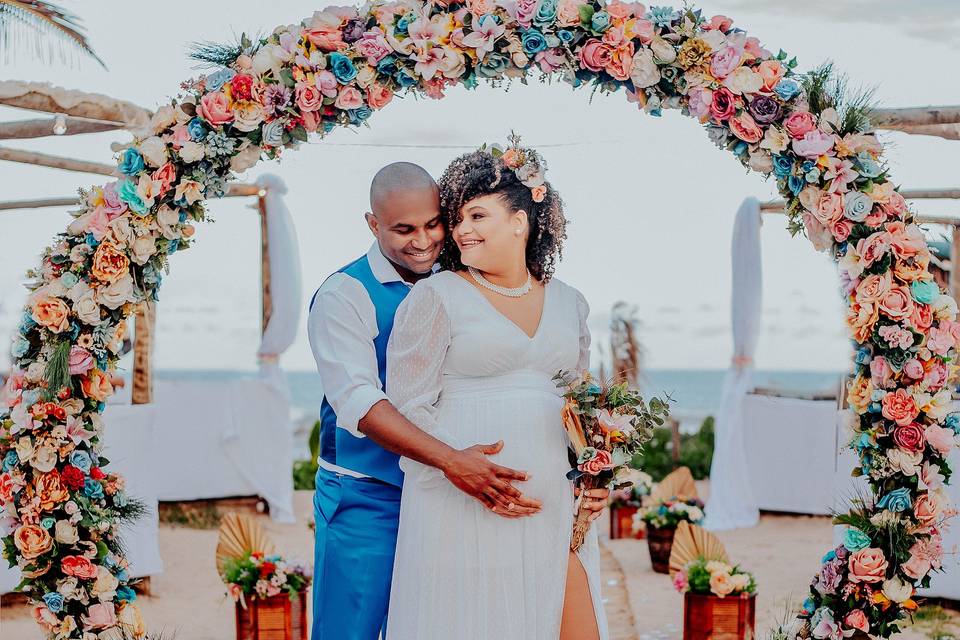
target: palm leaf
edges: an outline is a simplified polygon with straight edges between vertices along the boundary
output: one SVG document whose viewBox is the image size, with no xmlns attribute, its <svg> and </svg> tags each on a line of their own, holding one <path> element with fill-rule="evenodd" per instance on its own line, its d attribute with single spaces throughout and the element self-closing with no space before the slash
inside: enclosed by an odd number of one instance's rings
<svg viewBox="0 0 960 640">
<path fill-rule="evenodd" d="M 0 0 L 0 39 L 6 52 L 10 50 L 15 36 L 24 31 L 32 31 L 43 39 L 50 37 L 60 47 L 61 56 L 65 47 L 70 47 L 81 51 L 95 60 L 106 69 L 106 65 L 94 52 L 80 24 L 80 19 L 57 5 L 39 0 Z"/>
</svg>

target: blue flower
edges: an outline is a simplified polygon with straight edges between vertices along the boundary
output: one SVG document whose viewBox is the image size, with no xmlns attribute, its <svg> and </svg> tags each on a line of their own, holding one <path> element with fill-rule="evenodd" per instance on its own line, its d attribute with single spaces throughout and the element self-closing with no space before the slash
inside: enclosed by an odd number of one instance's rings
<svg viewBox="0 0 960 640">
<path fill-rule="evenodd" d="M 952 429 L 956 433 L 960 433 L 960 413 L 952 413 L 947 415 L 944 421 L 944 425 L 948 428 Z"/>
<path fill-rule="evenodd" d="M 324 120 L 323 123 L 323 129 L 324 133 L 330 133 L 336 127 L 336 123 L 331 120 Z"/>
<path fill-rule="evenodd" d="M 348 110 L 348 115 L 352 125 L 359 125 L 368 119 L 372 114 L 372 109 L 367 106 L 362 106 L 356 109 Z"/>
<path fill-rule="evenodd" d="M 268 123 L 267 123 L 262 126 L 262 141 L 263 145 L 276 147 L 281 146 L 284 129 L 283 121 L 279 120 L 274 120 Z"/>
<path fill-rule="evenodd" d="M 30 348 L 30 342 L 22 338 L 18 338 L 13 344 L 11 348 L 11 355 L 15 358 L 20 358 L 26 355 Z"/>
<path fill-rule="evenodd" d="M 41 520 L 41 526 L 46 529 L 52 529 L 56 523 L 56 519 L 52 517 L 46 517 Z"/>
<path fill-rule="evenodd" d="M 901 512 L 911 508 L 911 503 L 910 492 L 908 488 L 902 487 L 885 494 L 877 503 L 877 508 L 886 509 L 892 512 Z"/>
<path fill-rule="evenodd" d="M 169 255 L 171 255 L 177 251 L 179 247 L 179 239 L 176 239 L 169 241 L 166 253 Z"/>
<path fill-rule="evenodd" d="M 98 481 L 91 478 L 86 478 L 84 485 L 83 492 L 85 496 L 91 499 L 96 500 L 102 499 L 104 496 L 102 484 Z"/>
<path fill-rule="evenodd" d="M 533 19 L 534 24 L 542 27 L 547 26 L 553 23 L 556 17 L 558 8 L 558 0 L 542 0 Z"/>
<path fill-rule="evenodd" d="M 914 281 L 910 286 L 912 297 L 918 302 L 922 304 L 931 304 L 940 294 L 939 286 L 936 282 L 932 281 Z"/>
<path fill-rule="evenodd" d="M 395 33 L 404 35 L 408 33 L 408 29 L 410 22 L 414 21 L 416 17 L 414 13 L 411 12 L 401 17 L 397 22 L 395 28 Z"/>
<path fill-rule="evenodd" d="M 738 156 L 742 156 L 748 153 L 749 149 L 749 145 L 743 141 L 738 141 L 734 146 L 732 150 L 734 154 Z"/>
<path fill-rule="evenodd" d="M 872 355 L 870 347 L 863 347 L 858 349 L 855 357 L 855 362 L 860 365 L 868 365 L 872 359 Z"/>
<path fill-rule="evenodd" d="M 602 388 L 596 383 L 594 382 L 589 385 L 587 389 L 587 393 L 594 395 L 600 395 L 602 392 Z"/>
<path fill-rule="evenodd" d="M 547 48 L 547 43 L 545 38 L 542 33 L 534 29 L 529 29 L 524 32 L 521 38 L 523 49 L 528 56 L 532 56 Z"/>
<path fill-rule="evenodd" d="M 6 472 L 13 468 L 19 461 L 18 455 L 15 450 L 11 449 L 7 451 L 0 469 L 2 469 L 2 472 Z"/>
<path fill-rule="evenodd" d="M 397 83 L 403 88 L 409 88 L 417 84 L 417 79 L 413 76 L 406 72 L 406 70 L 400 69 L 395 73 L 394 78 Z"/>
<path fill-rule="evenodd" d="M 461 80 L 461 82 L 465 88 L 469 89 L 473 89 L 477 87 L 478 83 L 477 77 L 475 73 L 470 73 L 469 75 Z"/>
<path fill-rule="evenodd" d="M 70 289 L 78 283 L 79 279 L 77 275 L 72 272 L 68 271 L 63 274 L 60 277 L 61 284 L 67 289 Z"/>
<path fill-rule="evenodd" d="M 378 62 L 377 67 L 378 72 L 385 75 L 393 75 L 397 70 L 397 60 L 395 56 L 391 55 L 387 55 Z"/>
<path fill-rule="evenodd" d="M 484 58 L 481 64 L 477 66 L 477 74 L 486 78 L 492 78 L 500 76 L 507 67 L 507 57 L 497 52 L 492 52 Z"/>
<path fill-rule="evenodd" d="M 657 26 L 661 27 L 668 26 L 675 20 L 679 18 L 679 12 L 675 11 L 672 7 L 658 6 L 651 6 L 644 17 L 652 22 Z"/>
<path fill-rule="evenodd" d="M 567 44 L 571 43 L 574 39 L 574 34 L 572 31 L 565 29 L 557 31 L 557 36 L 562 42 Z"/>
<path fill-rule="evenodd" d="M 88 452 L 81 449 L 75 449 L 70 455 L 69 460 L 70 464 L 78 468 L 86 474 L 89 473 L 92 466 L 92 461 Z"/>
<path fill-rule="evenodd" d="M 828 607 L 821 607 L 816 610 L 811 618 L 810 623 L 811 629 L 815 629 L 820 626 L 822 622 L 835 623 L 833 611 Z"/>
<path fill-rule="evenodd" d="M 836 550 L 829 550 L 822 558 L 820 563 L 825 564 L 835 559 L 836 557 Z"/>
<path fill-rule="evenodd" d="M 128 586 L 124 585 L 125 586 L 119 586 L 116 590 L 116 599 L 122 602 L 132 602 L 136 600 L 137 596 L 133 589 Z"/>
<path fill-rule="evenodd" d="M 850 527 L 845 530 L 843 544 L 846 549 L 851 552 L 855 552 L 865 548 L 869 547 L 871 543 L 871 539 L 865 534 L 857 528 Z"/>
<path fill-rule="evenodd" d="M 587 462 L 591 460 L 597 456 L 598 452 L 594 447 L 586 447 L 581 453 L 577 460 L 578 464 L 582 464 Z"/>
<path fill-rule="evenodd" d="M 205 84 L 206 88 L 210 91 L 218 91 L 237 74 L 233 69 L 225 67 L 206 77 Z"/>
<path fill-rule="evenodd" d="M 863 176 L 869 178 L 877 177 L 883 172 L 882 168 L 867 151 L 861 151 L 856 157 L 855 162 L 857 171 Z"/>
<path fill-rule="evenodd" d="M 208 131 L 200 117 L 195 117 L 187 124 L 187 130 L 193 141 L 198 142 L 205 139 Z"/>
<path fill-rule="evenodd" d="M 135 148 L 129 148 L 125 150 L 118 166 L 119 171 L 125 175 L 132 176 L 139 174 L 144 168 L 145 164 L 142 156 Z"/>
<path fill-rule="evenodd" d="M 36 403 L 39 399 L 40 395 L 40 391 L 36 389 L 30 389 L 28 390 L 24 390 L 21 395 L 21 401 L 24 406 L 31 406 Z"/>
<path fill-rule="evenodd" d="M 131 180 L 121 180 L 120 187 L 117 191 L 118 197 L 133 211 L 141 215 L 146 214 L 148 210 L 146 204 L 137 193 L 137 185 Z"/>
<path fill-rule="evenodd" d="M 57 591 L 45 593 L 42 599 L 48 608 L 53 613 L 59 613 L 63 608 L 65 601 L 64 596 Z"/>
<path fill-rule="evenodd" d="M 788 101 L 798 94 L 800 91 L 800 85 L 795 80 L 788 78 L 782 78 L 774 88 L 775 94 L 784 101 Z"/>
<path fill-rule="evenodd" d="M 344 84 L 348 83 L 356 77 L 358 72 L 350 58 L 338 52 L 334 52 L 329 55 L 329 67 L 339 81 Z"/>
<path fill-rule="evenodd" d="M 797 176 L 790 176 L 788 179 L 788 187 L 792 193 L 796 196 L 802 191 L 805 185 L 805 180 Z"/>
<path fill-rule="evenodd" d="M 603 32 L 609 29 L 611 18 L 608 12 L 602 10 L 594 13 L 591 19 L 591 29 L 595 32 Z"/>
</svg>

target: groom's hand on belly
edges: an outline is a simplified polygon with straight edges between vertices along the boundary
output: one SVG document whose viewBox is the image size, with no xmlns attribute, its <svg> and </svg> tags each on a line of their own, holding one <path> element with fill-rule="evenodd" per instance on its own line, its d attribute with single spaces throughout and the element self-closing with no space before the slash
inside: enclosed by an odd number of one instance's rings
<svg viewBox="0 0 960 640">
<path fill-rule="evenodd" d="M 543 506 L 541 502 L 523 495 L 511 482 L 516 481 L 524 481 L 529 478 L 529 474 L 496 464 L 489 460 L 488 456 L 498 454 L 503 448 L 503 441 L 487 445 L 478 444 L 458 451 L 448 459 L 441 469 L 452 484 L 462 491 L 475 498 L 499 515 L 510 518 L 517 518 L 537 514 Z"/>
</svg>

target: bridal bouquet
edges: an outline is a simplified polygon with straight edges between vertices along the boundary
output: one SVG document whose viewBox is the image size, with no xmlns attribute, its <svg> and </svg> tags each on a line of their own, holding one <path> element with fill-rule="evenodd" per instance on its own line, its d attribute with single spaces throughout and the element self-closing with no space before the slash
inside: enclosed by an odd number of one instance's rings
<svg viewBox="0 0 960 640">
<path fill-rule="evenodd" d="M 602 487 L 621 489 L 631 486 L 631 468 L 627 465 L 635 455 L 642 452 L 643 445 L 652 438 L 654 427 L 663 425 L 669 413 L 669 397 L 662 399 L 654 397 L 647 403 L 640 394 L 625 383 L 604 386 L 594 380 L 589 372 L 575 373 L 561 370 L 554 378 L 558 387 L 564 388 L 566 403 L 562 411 L 563 424 L 576 460 L 568 475 L 581 489 L 570 550 L 576 551 L 582 545 L 588 526 L 589 512 L 580 506 L 587 490 Z"/>
</svg>

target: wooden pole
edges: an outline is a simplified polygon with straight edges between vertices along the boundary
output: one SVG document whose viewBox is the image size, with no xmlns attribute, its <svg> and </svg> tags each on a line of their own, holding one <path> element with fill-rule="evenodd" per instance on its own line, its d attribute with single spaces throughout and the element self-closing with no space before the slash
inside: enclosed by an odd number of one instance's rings
<svg viewBox="0 0 960 640">
<path fill-rule="evenodd" d="M 938 137 L 949 140 L 960 140 L 960 124 L 942 124 L 940 125 L 902 125 L 890 126 L 885 130 L 902 132 L 912 135 L 922 135 Z"/>
<path fill-rule="evenodd" d="M 30 209 L 51 207 L 74 206 L 80 203 L 78 197 L 64 197 L 62 198 L 54 198 L 31 200 L 10 201 L 0 202 L 0 211 L 9 210 Z M 258 195 L 261 190 L 260 186 L 241 183 L 233 183 L 229 185 L 228 192 L 225 197 L 245 197 Z"/>
<path fill-rule="evenodd" d="M 952 229 L 951 258 L 949 277 L 949 284 L 950 294 L 956 301 L 960 292 L 960 227 L 955 225 Z"/>
<path fill-rule="evenodd" d="M 124 128 L 124 123 L 109 124 L 104 122 L 96 122 L 67 116 L 64 120 L 66 131 L 62 134 L 56 134 L 53 129 L 57 119 L 46 118 L 12 122 L 0 123 L 0 139 L 20 139 L 37 138 L 58 135 L 74 135 L 115 130 Z"/>
<path fill-rule="evenodd" d="M 85 173 L 90 173 L 111 176 L 118 175 L 117 167 L 100 163 L 74 159 L 60 156 L 4 147 L 0 147 L 0 160 L 36 165 Z"/>
<path fill-rule="evenodd" d="M 136 316 L 134 336 L 134 361 L 132 378 L 131 404 L 148 404 L 152 402 L 152 356 L 156 315 L 156 308 L 153 302 L 144 302 L 137 311 Z"/>
<path fill-rule="evenodd" d="M 13 95 L 14 92 L 7 92 L 5 97 L 0 98 L 0 104 L 23 109 L 80 117 L 96 120 L 122 123 L 125 126 L 141 126 L 149 122 L 152 112 L 132 103 L 99 94 L 77 91 L 66 91 L 70 103 L 60 104 L 57 100 L 58 95 L 50 92 L 51 87 L 38 83 L 34 83 Z M 4 88 L 7 83 L 0 81 L 0 88 Z"/>
<path fill-rule="evenodd" d="M 264 333 L 272 314 L 271 277 L 269 257 L 269 243 L 266 204 L 265 195 L 259 195 L 257 204 L 260 221 L 261 243 L 261 283 L 262 289 L 261 293 L 262 311 L 261 334 Z"/>
<path fill-rule="evenodd" d="M 930 125 L 960 123 L 960 106 L 928 106 L 924 107 L 902 108 L 885 108 L 873 110 L 871 119 L 872 123 L 876 128 L 882 129 L 893 126 Z"/>
</svg>

